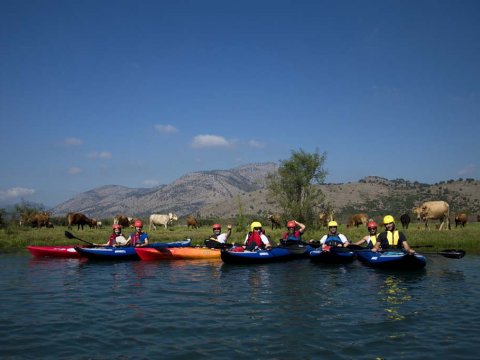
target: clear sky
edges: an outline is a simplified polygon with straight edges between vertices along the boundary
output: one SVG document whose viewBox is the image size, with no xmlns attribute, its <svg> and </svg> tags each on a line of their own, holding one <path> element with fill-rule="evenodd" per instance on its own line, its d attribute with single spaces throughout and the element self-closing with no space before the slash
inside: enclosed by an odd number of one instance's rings
<svg viewBox="0 0 480 360">
<path fill-rule="evenodd" d="M 54 206 L 83 192 L 104 185 L 120 185 L 136 188 L 167 184 L 188 172 L 231 168 L 248 163 L 287 160 L 293 150 L 326 153 L 327 182 L 350 182 L 371 175 L 430 183 L 457 178 L 480 178 L 480 1 L 388 1 L 198 0 L 78 0 L 0 0 L 0 141 L 1 149 L 0 204 L 28 201 Z"/>
</svg>

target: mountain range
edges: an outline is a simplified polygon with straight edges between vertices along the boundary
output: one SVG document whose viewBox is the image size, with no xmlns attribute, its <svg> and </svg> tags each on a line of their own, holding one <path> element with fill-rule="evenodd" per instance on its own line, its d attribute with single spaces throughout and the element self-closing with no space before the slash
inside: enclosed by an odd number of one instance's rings
<svg viewBox="0 0 480 360">
<path fill-rule="evenodd" d="M 145 217 L 152 213 L 175 213 L 180 217 L 194 214 L 202 218 L 234 218 L 241 212 L 247 215 L 264 216 L 269 213 L 280 211 L 266 189 L 266 176 L 276 171 L 278 165 L 274 163 L 256 163 L 225 170 L 200 171 L 186 174 L 169 184 L 147 189 L 143 188 L 137 189 L 116 185 L 103 186 L 83 193 L 53 208 L 52 212 L 54 216 L 62 216 L 69 212 L 81 212 L 96 218 L 108 218 L 120 213 L 128 216 Z M 328 207 L 334 208 L 337 219 L 356 212 L 366 212 L 372 216 L 387 213 L 398 214 L 411 211 L 412 207 L 429 200 L 444 200 L 450 203 L 451 212 L 466 212 L 471 215 L 480 213 L 480 181 L 473 179 L 463 179 L 443 181 L 435 184 L 427 184 L 401 179 L 390 180 L 375 176 L 368 176 L 356 182 L 318 184 L 325 196 L 325 203 L 317 205 L 319 211 Z"/>
</svg>

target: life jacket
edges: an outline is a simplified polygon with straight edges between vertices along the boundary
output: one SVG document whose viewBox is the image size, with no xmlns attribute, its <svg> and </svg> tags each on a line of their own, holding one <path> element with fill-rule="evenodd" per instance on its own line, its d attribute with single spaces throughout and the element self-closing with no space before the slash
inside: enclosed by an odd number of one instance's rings
<svg viewBox="0 0 480 360">
<path fill-rule="evenodd" d="M 258 248 L 263 248 L 264 246 L 260 234 L 256 231 L 252 231 L 254 232 L 249 232 L 249 234 L 246 246 L 248 247 L 246 248 L 250 248 L 253 246 L 260 247 Z"/>
<path fill-rule="evenodd" d="M 327 238 L 325 241 L 325 244 L 329 246 L 335 246 L 339 244 L 343 244 L 343 243 L 338 234 L 333 235 L 329 234 L 328 233 Z"/>
<path fill-rule="evenodd" d="M 285 232 L 283 235 L 282 239 L 286 241 L 286 240 L 297 241 L 301 241 L 301 234 L 299 230 L 298 230 L 291 234 L 289 232 Z"/>
<path fill-rule="evenodd" d="M 399 244 L 399 231 L 394 229 L 393 234 L 391 231 L 387 231 L 386 234 L 386 242 L 384 238 L 382 242 L 381 241 L 381 246 L 383 249 L 394 248 L 394 247 L 401 248 L 401 244 Z"/>
<path fill-rule="evenodd" d="M 378 235 L 371 235 L 370 234 L 369 239 L 367 243 L 367 247 L 368 249 L 372 249 L 374 246 L 376 244 Z"/>
<path fill-rule="evenodd" d="M 117 236 L 114 232 L 113 234 L 111 234 L 109 239 L 108 242 L 108 246 L 113 246 L 114 243 L 116 243 L 115 240 Z"/>
<path fill-rule="evenodd" d="M 131 241 L 131 246 L 136 246 L 137 244 L 141 244 L 145 243 L 145 240 L 148 236 L 149 235 L 143 232 L 139 234 L 136 232 L 131 234 L 130 233 Z"/>
</svg>

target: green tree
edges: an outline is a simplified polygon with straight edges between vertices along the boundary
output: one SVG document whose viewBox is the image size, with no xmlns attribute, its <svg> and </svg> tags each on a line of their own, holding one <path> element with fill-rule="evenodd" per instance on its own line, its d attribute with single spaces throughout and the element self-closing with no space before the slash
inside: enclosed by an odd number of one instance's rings
<svg viewBox="0 0 480 360">
<path fill-rule="evenodd" d="M 283 211 L 285 218 L 294 219 L 310 225 L 314 223 L 315 216 L 314 209 L 326 199 L 317 184 L 323 184 L 327 173 L 323 167 L 326 158 L 326 154 L 312 153 L 307 153 L 301 149 L 298 151 L 293 151 L 289 159 L 280 161 L 280 165 L 277 172 L 267 177 L 267 187 L 271 196 L 276 200 Z"/>
</svg>

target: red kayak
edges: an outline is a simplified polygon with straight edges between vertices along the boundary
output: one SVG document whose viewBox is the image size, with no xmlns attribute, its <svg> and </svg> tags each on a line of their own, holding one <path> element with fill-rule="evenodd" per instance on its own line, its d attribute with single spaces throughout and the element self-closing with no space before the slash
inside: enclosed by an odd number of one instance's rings
<svg viewBox="0 0 480 360">
<path fill-rule="evenodd" d="M 74 246 L 27 246 L 27 248 L 33 256 L 38 257 L 46 257 L 67 258 L 80 258 L 80 254 L 74 249 Z"/>
</svg>

